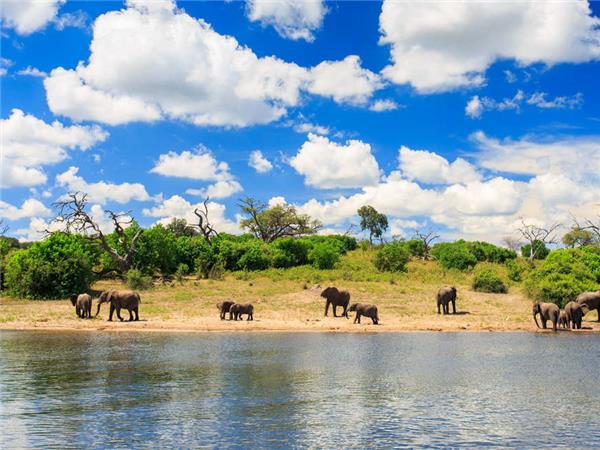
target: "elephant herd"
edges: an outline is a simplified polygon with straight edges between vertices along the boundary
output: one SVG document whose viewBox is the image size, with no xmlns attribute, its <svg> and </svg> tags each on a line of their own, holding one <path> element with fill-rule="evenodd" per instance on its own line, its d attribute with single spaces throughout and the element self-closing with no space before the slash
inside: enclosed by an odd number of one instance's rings
<svg viewBox="0 0 600 450">
<path fill-rule="evenodd" d="M 537 318 L 538 314 L 541 320 L 543 329 L 547 329 L 547 322 L 551 321 L 554 332 L 556 332 L 559 326 L 563 328 L 581 329 L 583 316 L 593 310 L 598 310 L 598 322 L 600 322 L 600 290 L 580 293 L 575 300 L 567 303 L 563 310 L 553 303 L 542 303 L 538 302 L 534 304 L 532 309 L 533 317 L 537 327 L 540 328 Z"/>
<path fill-rule="evenodd" d="M 117 318 L 121 321 L 125 320 L 120 315 L 121 309 L 126 309 L 129 313 L 129 321 L 139 321 L 139 305 L 141 302 L 140 296 L 137 292 L 126 290 L 106 290 L 101 293 L 98 299 L 97 310 L 94 318 L 99 314 L 102 303 L 110 303 L 109 317 L 108 321 L 112 321 L 113 314 L 116 312 Z M 92 297 L 88 294 L 74 294 L 69 297 L 72 304 L 76 308 L 76 313 L 79 318 L 92 318 L 91 312 L 92 308 Z"/>
</svg>

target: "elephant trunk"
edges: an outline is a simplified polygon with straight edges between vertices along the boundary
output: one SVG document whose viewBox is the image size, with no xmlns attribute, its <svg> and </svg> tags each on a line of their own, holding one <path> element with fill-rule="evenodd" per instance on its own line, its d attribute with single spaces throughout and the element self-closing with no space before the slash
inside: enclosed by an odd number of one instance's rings
<svg viewBox="0 0 600 450">
<path fill-rule="evenodd" d="M 102 302 L 99 301 L 97 305 L 97 309 L 96 313 L 94 317 L 97 317 L 100 311 L 100 309 Z"/>
<path fill-rule="evenodd" d="M 538 329 L 540 328 L 539 324 L 537 320 L 537 313 L 534 313 L 533 316 L 535 322 Z"/>
</svg>

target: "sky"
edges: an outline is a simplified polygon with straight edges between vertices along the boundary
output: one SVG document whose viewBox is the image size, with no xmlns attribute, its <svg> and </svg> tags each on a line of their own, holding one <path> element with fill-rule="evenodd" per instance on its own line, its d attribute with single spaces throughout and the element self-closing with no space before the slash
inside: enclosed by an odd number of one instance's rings
<svg viewBox="0 0 600 450">
<path fill-rule="evenodd" d="M 208 196 L 210 216 L 218 231 L 240 233 L 238 199 L 249 196 L 273 205 L 285 202 L 323 223 L 323 233 L 344 232 L 357 221 L 356 210 L 367 203 L 389 217 L 388 237 L 410 237 L 415 229 L 437 231 L 445 239 L 483 239 L 498 243 L 522 222 L 545 225 L 600 215 L 600 3 L 583 1 L 541 2 L 433 2 L 209 1 L 3 1 L 0 7 L 1 33 L 0 65 L 1 117 L 0 217 L 9 227 L 8 235 L 35 241 L 53 226 L 53 203 L 74 191 L 87 192 L 90 211 L 105 230 L 111 229 L 103 210 L 128 212 L 144 227 L 182 217 L 194 222 L 194 209 Z"/>
</svg>

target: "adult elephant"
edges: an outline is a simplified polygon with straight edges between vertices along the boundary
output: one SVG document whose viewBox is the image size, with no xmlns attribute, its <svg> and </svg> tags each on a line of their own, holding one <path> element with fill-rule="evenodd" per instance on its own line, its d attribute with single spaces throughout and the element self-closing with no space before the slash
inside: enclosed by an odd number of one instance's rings
<svg viewBox="0 0 600 450">
<path fill-rule="evenodd" d="M 235 302 L 228 300 L 221 302 L 216 305 L 220 312 L 220 319 L 224 321 L 227 312 L 228 314 L 230 311 L 231 306 L 234 305 Z"/>
<path fill-rule="evenodd" d="M 598 311 L 598 322 L 600 322 L 600 290 L 596 290 L 582 293 L 578 295 L 575 301 L 580 304 L 584 315 L 586 315 L 590 311 L 594 309 Z"/>
<path fill-rule="evenodd" d="M 577 302 L 571 301 L 566 304 L 564 310 L 566 314 L 568 322 L 570 328 L 575 329 L 581 329 L 582 321 L 584 313 L 581 305 Z"/>
<path fill-rule="evenodd" d="M 353 303 L 348 309 L 349 313 L 355 311 L 356 315 L 353 323 L 361 324 L 361 316 L 370 317 L 374 325 L 378 325 L 379 319 L 377 306 L 369 304 Z"/>
<path fill-rule="evenodd" d="M 233 318 L 236 322 L 239 318 L 239 320 L 243 320 L 242 314 L 247 314 L 247 321 L 253 321 L 253 316 L 254 308 L 252 304 L 240 304 L 234 303 L 229 310 L 230 316 L 230 320 Z"/>
<path fill-rule="evenodd" d="M 342 316 L 348 318 L 348 311 L 347 311 L 350 299 L 350 293 L 346 291 L 340 291 L 334 287 L 329 287 L 324 289 L 320 295 L 322 297 L 326 299 L 325 312 L 324 316 L 327 316 L 330 304 L 331 306 L 332 304 L 333 316 L 337 318 L 336 311 L 338 306 L 341 306 L 343 308 L 343 312 Z"/>
<path fill-rule="evenodd" d="M 136 292 L 128 290 L 107 290 L 102 292 L 98 300 L 98 305 L 96 315 L 100 312 L 100 308 L 103 303 L 110 303 L 110 312 L 108 321 L 112 321 L 113 314 L 116 310 L 116 314 L 120 321 L 124 321 L 120 314 L 120 309 L 127 309 L 129 312 L 129 321 L 135 320 L 139 320 L 139 314 L 138 309 L 141 302 L 139 294 Z M 134 314 L 135 312 L 135 319 L 134 318 Z"/>
<path fill-rule="evenodd" d="M 539 329 L 540 327 L 537 320 L 538 313 L 542 322 L 542 328 L 546 329 L 548 320 L 552 321 L 553 325 L 553 331 L 556 332 L 560 311 L 559 307 L 553 303 L 538 303 L 540 302 L 534 304 L 532 308 L 534 321 Z"/>
<path fill-rule="evenodd" d="M 76 313 L 79 318 L 91 318 L 92 302 L 92 298 L 89 294 L 86 293 L 82 294 L 73 294 L 69 297 L 72 304 L 76 309 Z"/>
<path fill-rule="evenodd" d="M 456 305 L 457 291 L 454 286 L 446 286 L 439 289 L 437 296 L 437 304 L 438 314 L 440 314 L 440 307 L 442 307 L 443 314 L 449 314 L 449 304 L 452 303 L 453 310 L 453 314 L 456 314 Z"/>
</svg>

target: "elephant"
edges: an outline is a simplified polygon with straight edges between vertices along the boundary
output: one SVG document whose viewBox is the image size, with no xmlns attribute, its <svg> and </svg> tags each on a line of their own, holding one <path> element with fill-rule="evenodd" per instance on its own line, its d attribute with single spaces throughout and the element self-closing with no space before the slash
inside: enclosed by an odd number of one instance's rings
<svg viewBox="0 0 600 450">
<path fill-rule="evenodd" d="M 124 321 L 120 314 L 121 308 L 129 310 L 129 321 L 133 320 L 138 321 L 139 319 L 139 305 L 141 302 L 140 296 L 137 292 L 126 290 L 106 290 L 101 293 L 98 300 L 98 305 L 96 315 L 97 316 L 100 311 L 101 304 L 106 303 L 110 303 L 110 312 L 108 321 L 112 321 L 113 312 L 116 310 L 116 314 L 120 321 Z M 133 313 L 135 313 L 135 320 Z"/>
<path fill-rule="evenodd" d="M 556 332 L 560 312 L 559 308 L 556 304 L 552 303 L 540 303 L 538 302 L 533 305 L 532 309 L 533 315 L 534 320 L 538 328 L 540 328 L 537 319 L 537 314 L 539 314 L 542 322 L 542 328 L 544 329 L 548 328 L 546 324 L 548 320 L 551 320 L 553 324 L 553 331 Z"/>
<path fill-rule="evenodd" d="M 371 318 L 374 325 L 378 325 L 379 321 L 378 310 L 376 305 L 365 304 L 357 303 L 353 303 L 348 309 L 349 313 L 355 311 L 356 315 L 353 323 L 360 323 L 361 316 L 363 316 Z"/>
<path fill-rule="evenodd" d="M 566 314 L 567 318 L 568 324 L 572 329 L 581 329 L 582 321 L 584 313 L 581 305 L 575 301 L 571 301 L 566 304 L 564 310 Z"/>
<path fill-rule="evenodd" d="M 325 312 L 324 316 L 327 316 L 330 304 L 332 305 L 333 313 L 333 317 L 338 317 L 336 314 L 337 307 L 340 306 L 343 308 L 343 312 L 342 316 L 348 318 L 348 313 L 347 309 L 349 304 L 350 298 L 350 293 L 346 291 L 340 291 L 334 287 L 328 287 L 321 292 L 320 296 L 326 299 Z"/>
<path fill-rule="evenodd" d="M 76 313 L 79 318 L 92 318 L 91 314 L 92 306 L 92 298 L 89 294 L 83 293 L 85 294 L 73 294 L 69 297 L 72 304 L 76 309 Z"/>
<path fill-rule="evenodd" d="M 437 304 L 438 314 L 440 314 L 440 306 L 442 306 L 442 310 L 444 315 L 449 314 L 449 304 L 451 301 L 453 308 L 453 314 L 456 314 L 456 305 L 457 291 L 454 286 L 446 286 L 439 289 L 437 296 Z"/>
<path fill-rule="evenodd" d="M 569 321 L 567 313 L 565 310 L 561 309 L 559 313 L 558 323 L 559 327 L 561 327 L 565 329 L 569 328 Z"/>
<path fill-rule="evenodd" d="M 218 303 L 216 306 L 218 307 L 216 308 L 220 310 L 220 319 L 223 320 L 225 319 L 225 315 L 229 312 L 231 307 L 235 303 L 232 301 L 228 300 Z"/>
<path fill-rule="evenodd" d="M 581 305 L 584 316 L 590 311 L 596 309 L 598 312 L 598 322 L 600 322 L 600 289 L 593 291 L 585 292 L 578 295 L 575 301 Z"/>
<path fill-rule="evenodd" d="M 230 317 L 230 321 L 233 317 L 233 320 L 243 320 L 242 315 L 247 313 L 247 321 L 253 320 L 253 316 L 254 308 L 252 304 L 239 304 L 235 303 L 229 308 Z"/>
</svg>

